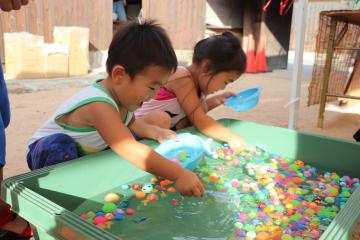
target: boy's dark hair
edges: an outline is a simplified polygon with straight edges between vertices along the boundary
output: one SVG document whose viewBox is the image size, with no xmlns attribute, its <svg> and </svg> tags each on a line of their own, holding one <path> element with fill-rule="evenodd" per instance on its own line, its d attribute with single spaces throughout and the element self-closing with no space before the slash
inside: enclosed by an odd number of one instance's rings
<svg viewBox="0 0 360 240">
<path fill-rule="evenodd" d="M 177 59 L 171 43 L 164 29 L 162 28 L 152 20 L 148 20 L 141 23 L 134 21 L 127 24 L 116 32 L 113 38 L 108 51 L 108 56 L 106 64 L 108 74 L 111 75 L 112 70 L 115 65 L 122 65 L 130 76 L 132 78 L 147 67 L 151 65 L 161 66 L 173 72 L 177 69 Z"/>
<path fill-rule="evenodd" d="M 212 74 L 214 74 L 225 71 L 236 71 L 241 74 L 245 72 L 246 66 L 246 56 L 242 48 L 241 48 L 239 40 L 230 32 L 225 32 L 220 35 L 215 35 L 202 40 L 197 43 L 194 49 L 193 59 L 193 63 L 199 64 L 202 60 L 207 59 L 211 60 L 210 67 Z"/>
</svg>

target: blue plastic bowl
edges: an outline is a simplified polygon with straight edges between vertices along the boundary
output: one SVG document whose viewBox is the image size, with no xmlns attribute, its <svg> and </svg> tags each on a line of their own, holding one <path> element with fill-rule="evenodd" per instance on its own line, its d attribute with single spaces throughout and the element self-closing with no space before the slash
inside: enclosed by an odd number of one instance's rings
<svg viewBox="0 0 360 240">
<path fill-rule="evenodd" d="M 157 147 L 155 150 L 157 152 L 164 157 L 170 160 L 175 158 L 178 159 L 183 152 L 186 152 L 186 160 L 179 163 L 182 167 L 190 170 L 194 170 L 198 166 L 201 161 L 203 154 L 211 155 L 211 150 L 210 152 L 209 144 L 206 144 L 204 140 L 197 136 L 192 134 L 186 133 L 178 134 L 177 137 L 178 141 L 174 141 L 173 139 L 169 139 Z"/>
<path fill-rule="evenodd" d="M 234 111 L 241 112 L 247 111 L 251 109 L 257 105 L 259 100 L 260 92 L 261 92 L 260 88 L 252 88 L 244 91 L 239 92 L 237 95 L 229 97 L 225 102 L 224 105 L 229 107 L 233 109 Z"/>
</svg>

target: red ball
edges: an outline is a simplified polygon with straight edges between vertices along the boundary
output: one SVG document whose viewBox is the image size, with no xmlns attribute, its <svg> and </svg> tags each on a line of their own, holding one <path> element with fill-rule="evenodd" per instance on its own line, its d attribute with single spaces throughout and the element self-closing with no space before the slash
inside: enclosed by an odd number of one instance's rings
<svg viewBox="0 0 360 240">
<path fill-rule="evenodd" d="M 294 215 L 296 211 L 293 209 L 287 209 L 286 212 L 287 215 Z"/>
</svg>

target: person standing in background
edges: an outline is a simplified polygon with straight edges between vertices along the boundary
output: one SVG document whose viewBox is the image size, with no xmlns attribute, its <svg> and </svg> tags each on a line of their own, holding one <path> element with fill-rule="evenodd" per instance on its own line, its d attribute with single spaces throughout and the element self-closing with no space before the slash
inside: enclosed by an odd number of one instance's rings
<svg viewBox="0 0 360 240">
<path fill-rule="evenodd" d="M 127 21 L 127 15 L 125 9 L 125 7 L 127 4 L 126 0 L 113 0 L 113 12 L 117 14 L 117 20 Z"/>
</svg>

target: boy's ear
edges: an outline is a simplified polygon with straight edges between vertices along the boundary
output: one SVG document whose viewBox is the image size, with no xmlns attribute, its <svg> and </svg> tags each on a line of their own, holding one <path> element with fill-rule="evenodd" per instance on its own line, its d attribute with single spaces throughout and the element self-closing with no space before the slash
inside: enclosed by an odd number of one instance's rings
<svg viewBox="0 0 360 240">
<path fill-rule="evenodd" d="M 125 69 L 122 65 L 115 65 L 112 70 L 111 77 L 114 83 L 118 84 L 123 82 L 126 77 L 127 77 L 127 73 Z"/>
<path fill-rule="evenodd" d="M 200 66 L 202 72 L 206 74 L 210 74 L 211 72 L 211 65 L 212 63 L 210 59 L 203 59 L 205 60 L 201 61 Z"/>
</svg>

